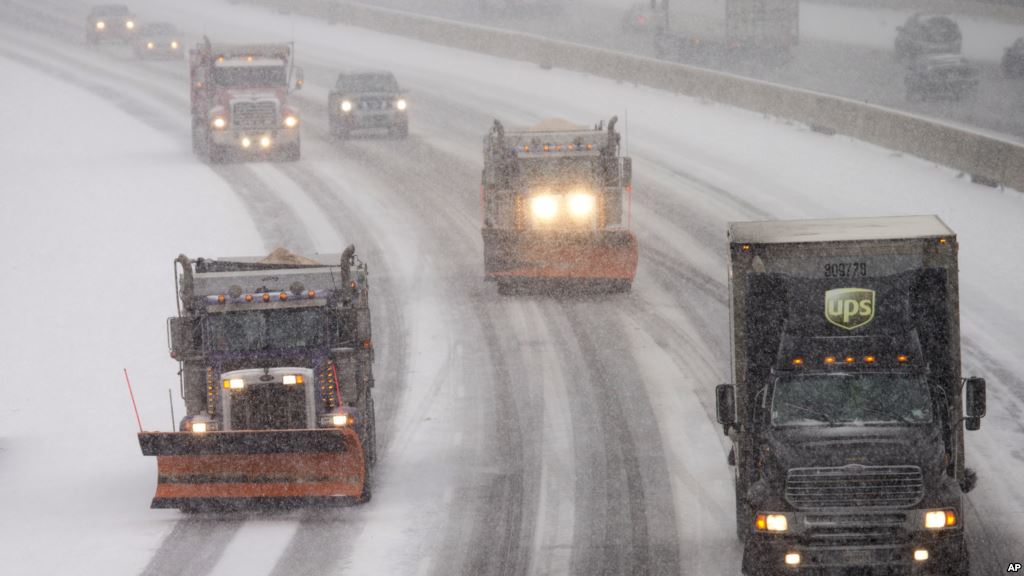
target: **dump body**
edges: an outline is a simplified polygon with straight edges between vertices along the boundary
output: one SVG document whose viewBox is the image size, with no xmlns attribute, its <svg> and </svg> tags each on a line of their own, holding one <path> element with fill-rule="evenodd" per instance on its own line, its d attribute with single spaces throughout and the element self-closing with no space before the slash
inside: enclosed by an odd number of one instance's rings
<svg viewBox="0 0 1024 576">
<path fill-rule="evenodd" d="M 481 192 L 485 278 L 498 282 L 500 290 L 524 284 L 564 286 L 576 284 L 628 291 L 634 277 L 637 263 L 637 242 L 629 227 L 629 195 L 631 191 L 631 161 L 621 155 L 614 117 L 605 129 L 602 125 L 589 129 L 558 120 L 548 120 L 529 130 L 506 132 L 498 121 L 484 141 L 484 166 Z"/>
<path fill-rule="evenodd" d="M 737 533 L 744 541 L 744 574 L 768 574 L 820 570 L 869 569 L 960 574 L 966 567 L 962 493 L 974 485 L 965 467 L 961 389 L 956 235 L 935 216 L 733 223 L 729 234 L 733 386 L 719 386 L 719 417 L 732 441 L 736 472 Z M 951 524 L 927 528 L 928 512 L 949 514 Z M 970 413 L 976 426 L 983 411 L 983 400 Z M 970 391 L 983 390 L 983 382 L 971 382 Z"/>
<path fill-rule="evenodd" d="M 189 51 L 193 148 L 196 154 L 215 163 L 232 158 L 297 160 L 300 156 L 299 112 L 289 101 L 290 90 L 301 88 L 302 70 L 294 66 L 292 44 L 214 44 L 205 39 Z"/>
<path fill-rule="evenodd" d="M 658 56 L 711 61 L 742 57 L 776 59 L 788 57 L 789 51 L 799 43 L 799 0 L 663 0 L 652 5 L 657 9 L 655 29 L 655 49 Z"/>
<path fill-rule="evenodd" d="M 144 454 L 157 456 L 159 481 L 153 507 L 201 508 L 268 503 L 272 504 L 364 502 L 369 496 L 369 469 L 375 459 L 371 336 L 366 265 L 355 260 L 351 248 L 340 257 L 320 257 L 320 261 L 279 251 L 264 259 L 193 260 L 179 256 L 180 315 L 168 320 L 172 357 L 181 363 L 181 388 L 187 411 L 176 433 L 145 432 L 138 436 Z"/>
</svg>

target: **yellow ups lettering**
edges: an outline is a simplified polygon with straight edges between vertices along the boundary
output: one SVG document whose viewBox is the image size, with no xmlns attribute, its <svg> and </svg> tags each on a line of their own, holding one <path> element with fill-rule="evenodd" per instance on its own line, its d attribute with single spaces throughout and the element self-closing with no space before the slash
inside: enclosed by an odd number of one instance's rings
<svg viewBox="0 0 1024 576">
<path fill-rule="evenodd" d="M 826 291 L 825 296 L 825 317 L 831 324 L 847 330 L 852 330 L 870 323 L 874 319 L 875 303 L 875 291 L 863 288 L 839 288 Z"/>
</svg>

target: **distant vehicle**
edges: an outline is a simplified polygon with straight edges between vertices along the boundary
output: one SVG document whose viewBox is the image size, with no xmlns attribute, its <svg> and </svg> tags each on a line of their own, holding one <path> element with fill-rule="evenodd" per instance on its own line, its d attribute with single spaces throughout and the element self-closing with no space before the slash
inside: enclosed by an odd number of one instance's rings
<svg viewBox="0 0 1024 576">
<path fill-rule="evenodd" d="M 404 139 L 408 134 L 408 101 L 392 73 L 387 71 L 364 71 L 339 74 L 335 87 L 328 95 L 328 108 L 331 134 L 341 138 L 347 138 L 353 131 L 363 130 L 386 129 L 389 134 Z"/>
<path fill-rule="evenodd" d="M 896 57 L 900 59 L 910 59 L 929 54 L 960 54 L 962 46 L 962 35 L 959 25 L 948 16 L 936 15 L 924 15 L 917 13 L 909 18 L 904 25 L 897 28 L 897 34 L 894 45 Z"/>
<path fill-rule="evenodd" d="M 183 34 L 171 23 L 151 23 L 141 26 L 134 40 L 134 50 L 137 57 L 142 58 L 161 58 L 180 59 L 184 56 L 183 42 L 184 44 Z"/>
<path fill-rule="evenodd" d="M 623 31 L 630 33 L 649 33 L 653 31 L 659 14 L 659 9 L 657 0 L 650 0 L 647 2 L 642 2 L 634 4 L 627 9 L 623 16 L 621 24 Z"/>
<path fill-rule="evenodd" d="M 918 58 L 911 62 L 905 77 L 906 95 L 908 101 L 918 101 L 947 99 L 958 100 L 971 95 L 976 91 L 979 81 L 979 69 L 965 58 L 957 54 L 933 54 Z"/>
<path fill-rule="evenodd" d="M 670 0 L 660 0 L 657 5 L 654 39 L 654 48 L 657 57 L 705 62 L 725 59 L 748 58 L 773 60 L 788 59 L 791 49 L 799 43 L 799 0 L 674 0 L 670 7 Z"/>
<path fill-rule="evenodd" d="M 262 44 L 213 44 L 205 37 L 190 53 L 191 105 L 193 152 L 213 164 L 235 158 L 295 161 L 301 157 L 300 115 L 291 98 L 292 92 L 301 88 L 304 82 L 302 69 L 294 64 L 294 51 L 291 43 Z"/>
<path fill-rule="evenodd" d="M 506 131 L 497 119 L 484 141 L 484 166 L 481 185 L 481 207 L 485 279 L 497 282 L 499 294 L 509 294 L 519 289 L 549 289 L 559 292 L 571 290 L 624 292 L 630 290 L 636 271 L 638 256 L 637 239 L 630 229 L 631 159 L 622 153 L 619 134 L 615 129 L 617 118 L 613 116 L 605 128 L 603 122 L 591 129 L 559 119 L 547 119 L 531 128 Z"/>
<path fill-rule="evenodd" d="M 1024 77 L 1024 37 L 1016 40 L 1011 46 L 1006 49 L 1002 59 L 1002 68 L 1004 75 L 1008 78 L 1019 78 Z"/>
<path fill-rule="evenodd" d="M 129 10 L 127 6 L 122 4 L 111 4 L 107 5 L 98 5 L 93 7 L 88 14 L 86 24 L 86 41 L 90 44 L 96 44 L 104 40 L 111 40 L 121 42 L 129 42 L 134 36 L 137 24 L 135 17 Z"/>
</svg>

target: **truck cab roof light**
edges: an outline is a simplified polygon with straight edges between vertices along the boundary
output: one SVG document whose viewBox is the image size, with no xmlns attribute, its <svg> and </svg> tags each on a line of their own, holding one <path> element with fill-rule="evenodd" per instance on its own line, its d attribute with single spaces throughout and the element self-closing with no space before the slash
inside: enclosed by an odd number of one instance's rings
<svg viewBox="0 0 1024 576">
<path fill-rule="evenodd" d="M 875 363 L 876 361 L 876 357 L 872 355 L 868 355 L 864 357 L 864 361 L 869 364 Z"/>
<path fill-rule="evenodd" d="M 802 366 L 804 363 L 804 359 L 801 357 L 794 357 L 791 362 L 795 366 Z"/>
<path fill-rule="evenodd" d="M 309 290 L 307 294 L 308 298 L 315 298 L 316 294 L 317 293 L 313 290 Z"/>
<path fill-rule="evenodd" d="M 253 300 L 253 295 L 251 294 L 246 294 L 244 298 L 246 302 L 252 302 Z"/>
<path fill-rule="evenodd" d="M 589 144 L 589 142 L 586 146 L 586 148 L 588 151 L 592 150 L 593 146 L 593 144 Z"/>
<path fill-rule="evenodd" d="M 844 358 L 844 362 L 848 364 L 851 364 L 855 362 L 855 358 L 851 356 L 848 356 Z"/>
<path fill-rule="evenodd" d="M 287 293 L 283 292 L 282 291 L 279 295 L 279 299 L 282 301 L 288 300 L 287 299 Z"/>
<path fill-rule="evenodd" d="M 270 294 L 268 293 L 264 293 L 262 296 L 263 303 L 264 302 L 269 302 L 270 300 Z"/>
<path fill-rule="evenodd" d="M 751 245 L 749 244 L 745 244 L 741 245 L 741 250 L 745 252 L 749 252 L 751 249 Z"/>
<path fill-rule="evenodd" d="M 218 295 L 217 298 L 218 303 L 225 303 L 226 299 L 225 295 L 221 294 L 222 295 Z"/>
<path fill-rule="evenodd" d="M 909 359 L 908 355 L 903 354 L 901 354 L 897 356 L 897 361 L 900 363 L 906 363 Z"/>
<path fill-rule="evenodd" d="M 945 238 L 939 238 L 938 242 L 940 245 L 944 245 L 948 243 L 948 240 Z"/>
<path fill-rule="evenodd" d="M 524 145 L 522 148 L 523 152 L 529 153 L 530 149 L 529 145 Z"/>
<path fill-rule="evenodd" d="M 834 356 L 826 356 L 824 359 L 824 363 L 827 365 L 831 365 L 835 363 L 836 359 Z"/>
<path fill-rule="evenodd" d="M 543 146 L 543 150 L 546 152 L 550 150 L 550 145 L 546 144 L 544 145 Z"/>
</svg>

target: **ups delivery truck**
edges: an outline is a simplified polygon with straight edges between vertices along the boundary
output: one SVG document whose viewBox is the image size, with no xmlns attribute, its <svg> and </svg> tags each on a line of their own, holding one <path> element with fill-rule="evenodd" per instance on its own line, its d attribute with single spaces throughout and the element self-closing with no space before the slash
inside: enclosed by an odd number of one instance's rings
<svg viewBox="0 0 1024 576">
<path fill-rule="evenodd" d="M 963 495 L 973 487 L 976 475 L 965 467 L 964 428 L 976 431 L 985 412 L 985 382 L 979 378 L 961 379 L 956 235 L 934 215 L 878 218 L 732 223 L 729 228 L 731 333 L 733 383 L 717 386 L 717 417 L 733 444 L 729 459 L 735 466 L 737 532 L 744 545 L 743 573 L 749 575 L 809 573 L 968 574 Z"/>
</svg>

